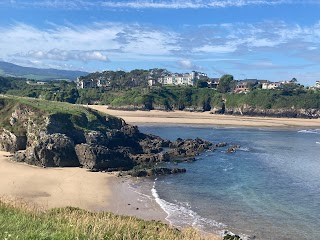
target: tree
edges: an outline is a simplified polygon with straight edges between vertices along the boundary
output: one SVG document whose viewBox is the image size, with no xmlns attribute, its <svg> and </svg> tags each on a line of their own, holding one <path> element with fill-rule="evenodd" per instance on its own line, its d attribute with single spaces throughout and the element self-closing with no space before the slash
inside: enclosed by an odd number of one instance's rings
<svg viewBox="0 0 320 240">
<path fill-rule="evenodd" d="M 296 78 L 291 78 L 293 79 L 288 82 L 292 83 L 297 83 L 297 79 Z"/>
<path fill-rule="evenodd" d="M 208 83 L 206 79 L 198 79 L 196 84 L 197 88 L 208 88 Z"/>
<path fill-rule="evenodd" d="M 220 78 L 218 88 L 217 86 L 217 91 L 221 93 L 226 93 L 231 90 L 234 78 L 232 75 L 226 74 L 224 75 Z"/>
</svg>

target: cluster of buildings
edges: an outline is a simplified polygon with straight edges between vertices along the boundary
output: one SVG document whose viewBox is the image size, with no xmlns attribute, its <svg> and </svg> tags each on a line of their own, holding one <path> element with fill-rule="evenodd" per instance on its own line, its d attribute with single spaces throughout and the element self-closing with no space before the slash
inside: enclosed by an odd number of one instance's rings
<svg viewBox="0 0 320 240">
<path fill-rule="evenodd" d="M 195 86 L 198 80 L 203 80 L 207 82 L 208 88 L 212 88 L 214 89 L 218 87 L 220 82 L 220 78 L 208 78 L 207 74 L 199 72 L 193 71 L 190 73 L 185 73 L 181 74 L 177 73 L 167 73 L 155 79 L 151 74 L 147 78 L 148 84 L 149 86 L 162 85 L 186 85 Z M 267 80 L 249 79 L 245 79 L 243 80 L 236 80 L 233 89 L 233 93 L 242 93 L 249 92 L 253 85 L 254 86 L 260 84 L 262 89 L 272 90 L 280 88 L 287 84 L 291 83 L 291 81 L 286 81 L 272 82 Z M 77 78 L 77 87 L 82 89 L 86 88 L 109 87 L 110 85 L 110 81 L 103 77 L 99 77 L 95 79 L 91 79 Z M 316 81 L 316 85 L 311 88 L 316 89 L 320 89 L 320 81 Z"/>
<path fill-rule="evenodd" d="M 159 78 L 157 80 L 158 83 L 166 85 L 189 85 L 193 86 L 196 84 L 197 80 L 205 79 L 207 78 L 207 74 L 194 71 L 190 72 L 192 73 L 177 74 L 179 73 L 170 74 Z M 148 81 L 149 85 L 152 85 L 154 82 L 151 80 Z"/>
<path fill-rule="evenodd" d="M 76 85 L 77 83 L 77 88 L 85 89 L 86 88 L 109 87 L 110 85 L 110 81 L 107 80 L 102 77 L 100 77 L 96 79 L 85 79 L 77 78 Z"/>
</svg>

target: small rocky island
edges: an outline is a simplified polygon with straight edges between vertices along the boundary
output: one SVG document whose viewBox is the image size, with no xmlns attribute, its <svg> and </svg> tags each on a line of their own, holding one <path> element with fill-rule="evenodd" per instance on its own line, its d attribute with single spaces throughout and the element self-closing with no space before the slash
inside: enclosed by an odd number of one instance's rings
<svg viewBox="0 0 320 240">
<path fill-rule="evenodd" d="M 0 150 L 11 152 L 15 161 L 43 167 L 84 167 L 93 171 L 124 171 L 133 176 L 147 176 L 185 172 L 185 169 L 177 168 L 169 168 L 160 163 L 174 161 L 193 161 L 195 156 L 203 151 L 216 148 L 212 143 L 199 139 L 178 139 L 172 142 L 153 135 L 141 133 L 136 126 L 126 124 L 124 120 L 84 107 L 65 103 L 47 101 L 27 98 L 7 97 L 0 97 L 0 111 L 1 115 L 0 126 Z"/>
</svg>

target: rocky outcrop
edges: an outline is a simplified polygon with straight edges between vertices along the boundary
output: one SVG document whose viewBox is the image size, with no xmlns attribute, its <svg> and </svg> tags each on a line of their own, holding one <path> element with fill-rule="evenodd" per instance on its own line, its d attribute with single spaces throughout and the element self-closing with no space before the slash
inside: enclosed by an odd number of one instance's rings
<svg viewBox="0 0 320 240">
<path fill-rule="evenodd" d="M 75 151 L 75 147 L 73 142 L 70 138 L 63 134 L 55 133 L 57 134 L 52 134 L 41 137 L 37 143 L 32 146 L 27 148 L 25 152 L 19 152 L 15 154 L 14 158 L 18 161 L 27 163 L 33 165 L 47 167 L 76 167 L 80 165 L 78 158 Z"/>
<path fill-rule="evenodd" d="M 132 155 L 131 158 L 136 164 L 140 164 L 144 165 L 153 164 L 160 162 L 168 162 L 170 161 L 170 157 L 169 153 L 165 152 L 160 152 L 162 153 L 152 154 L 146 154 Z"/>
<path fill-rule="evenodd" d="M 121 119 L 104 115 L 89 109 L 70 105 L 62 105 L 45 101 L 30 100 L 29 106 L 27 99 L 23 99 L 23 105 L 15 99 L 4 98 L 0 102 L 0 112 L 7 114 L 5 118 L 0 119 L 0 124 L 8 128 L 0 131 L 0 150 L 15 152 L 14 157 L 16 161 L 23 162 L 33 165 L 45 167 L 84 167 L 93 171 L 128 170 L 135 168 L 147 167 L 150 169 L 138 171 L 137 176 L 147 176 L 185 172 L 185 169 L 155 168 L 156 164 L 172 161 L 194 161 L 193 157 L 203 151 L 212 147 L 212 143 L 199 139 L 177 139 L 174 143 L 156 136 L 141 133 L 136 126 L 128 125 Z M 58 112 L 59 106 L 63 109 Z"/>
<path fill-rule="evenodd" d="M 164 150 L 162 149 L 164 148 L 168 148 L 171 143 L 170 141 L 166 140 L 163 139 L 157 136 L 152 135 L 148 135 L 146 136 L 140 140 L 139 139 L 139 143 L 142 148 L 143 152 L 149 154 L 154 153 L 158 153 Z"/>
<path fill-rule="evenodd" d="M 178 138 L 176 141 L 171 143 L 170 146 L 171 149 L 168 152 L 169 156 L 172 157 L 193 157 L 206 150 L 213 149 L 213 145 L 211 142 L 203 140 L 199 138 L 193 139 L 184 139 Z"/>
<path fill-rule="evenodd" d="M 27 140 L 26 136 L 17 136 L 9 131 L 5 129 L 4 128 L 0 134 L 0 150 L 3 151 L 10 152 L 12 153 L 17 151 L 26 149 Z"/>
<path fill-rule="evenodd" d="M 160 175 L 164 175 L 181 173 L 185 173 L 186 171 L 186 169 L 182 168 L 172 168 L 174 169 L 168 168 L 163 167 L 161 168 L 155 168 L 140 170 L 133 170 L 129 172 L 129 176 L 130 175 L 134 177 L 143 177 Z"/>
<path fill-rule="evenodd" d="M 129 170 L 135 165 L 132 159 L 124 152 L 117 151 L 111 150 L 106 147 L 99 145 L 80 144 L 75 146 L 75 150 L 78 158 L 81 165 L 89 169 L 94 170 L 107 170 L 111 169 L 124 170 Z"/>
<path fill-rule="evenodd" d="M 253 107 L 249 105 L 244 104 L 243 106 L 239 107 L 226 107 L 224 113 L 225 114 L 235 115 L 256 116 L 276 117 L 287 118 L 319 118 L 320 116 L 320 109 L 304 109 L 286 108 L 270 109 L 255 107 Z"/>
</svg>

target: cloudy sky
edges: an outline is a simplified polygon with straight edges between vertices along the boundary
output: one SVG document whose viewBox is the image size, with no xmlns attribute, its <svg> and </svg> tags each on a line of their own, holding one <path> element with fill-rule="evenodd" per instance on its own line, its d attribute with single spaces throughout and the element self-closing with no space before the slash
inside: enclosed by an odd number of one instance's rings
<svg viewBox="0 0 320 240">
<path fill-rule="evenodd" d="M 174 72 L 187 72 L 194 70 L 205 72 L 212 77 L 218 77 L 226 73 L 232 74 L 236 79 L 253 78 L 273 80 L 289 80 L 295 77 L 301 84 L 314 85 L 315 81 L 320 79 L 320 0 L 152 0 L 116 1 L 90 0 L 0 0 L 0 59 L 21 65 L 47 68 L 48 67 L 89 71 L 116 70 L 120 69 L 128 71 L 134 69 L 165 68 Z"/>
</svg>

